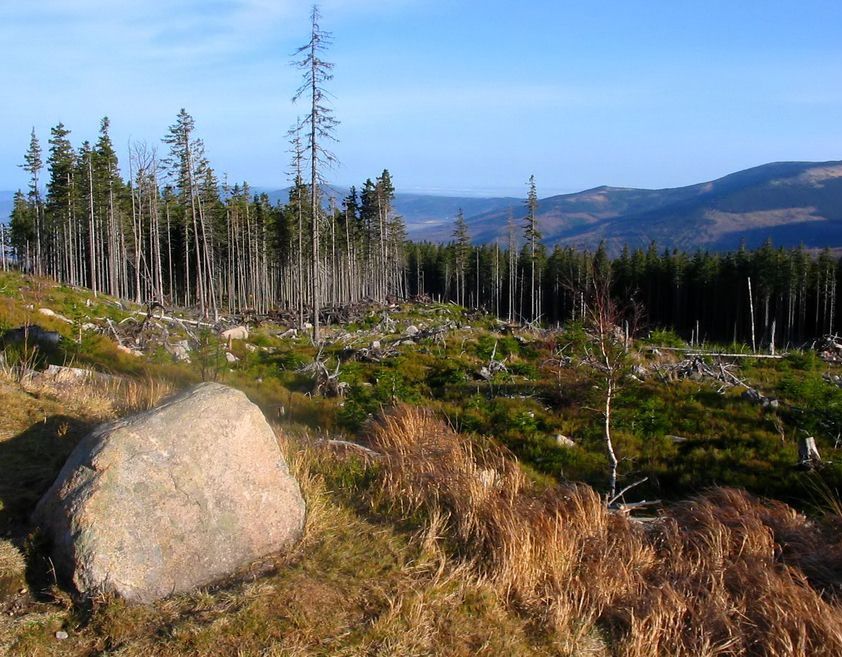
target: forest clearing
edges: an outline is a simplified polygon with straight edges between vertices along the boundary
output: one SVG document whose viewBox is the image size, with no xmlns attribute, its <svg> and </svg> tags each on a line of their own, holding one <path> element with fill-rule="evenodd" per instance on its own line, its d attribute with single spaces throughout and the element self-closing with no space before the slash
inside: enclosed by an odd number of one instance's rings
<svg viewBox="0 0 842 657">
<path fill-rule="evenodd" d="M 603 14 L 568 3 L 325 2 L 344 31 L 335 44 L 318 6 L 249 0 L 178 6 L 153 0 L 131 8 L 90 0 L 69 10 L 51 2 L 0 9 L 0 41 L 8 44 L 8 87 L 24 90 L 5 106 L 0 141 L 0 172 L 18 191 L 1 191 L 0 308 L 0 654 L 17 657 L 280 656 L 837 657 L 842 654 L 842 285 L 842 161 L 838 161 L 838 98 L 826 92 L 839 52 L 820 49 L 815 35 L 842 19 L 831 6 L 755 10 L 679 4 L 666 10 L 620 1 Z M 117 113 L 92 124 L 91 97 Z M 334 81 L 333 51 L 350 69 Z M 306 41 L 291 38 L 306 18 Z M 810 161 L 779 161 L 805 151 Z"/>
<path fill-rule="evenodd" d="M 2 460 L 3 612 L 0 639 L 10 654 L 260 654 L 498 654 L 753 654 L 761 640 L 764 654 L 835 654 L 839 647 L 839 458 L 840 366 L 831 350 L 792 350 L 781 358 L 750 358 L 749 350 L 707 345 L 708 356 L 664 331 L 629 341 L 630 362 L 618 384 L 611 421 L 618 476 L 618 499 L 608 499 L 610 465 L 602 433 L 605 373 L 584 364 L 592 338 L 583 324 L 557 330 L 512 326 L 490 315 L 448 304 L 406 303 L 349 308 L 347 319 L 325 325 L 319 348 L 293 327 L 267 319 L 224 337 L 245 318 L 231 316 L 213 327 L 176 308 L 150 309 L 51 281 L 9 273 L 2 276 L 3 329 L 36 325 L 62 336 L 56 345 L 8 344 L 4 352 Z M 155 405 L 160 398 L 199 380 L 214 380 L 244 390 L 270 420 L 300 482 L 309 508 L 304 538 L 293 552 L 225 582 L 141 608 L 108 596 L 79 603 L 57 585 L 27 517 L 75 444 L 96 423 Z M 809 433 L 822 461 L 801 460 L 798 444 Z M 313 616 L 326 603 L 335 610 L 329 617 Z"/>
</svg>

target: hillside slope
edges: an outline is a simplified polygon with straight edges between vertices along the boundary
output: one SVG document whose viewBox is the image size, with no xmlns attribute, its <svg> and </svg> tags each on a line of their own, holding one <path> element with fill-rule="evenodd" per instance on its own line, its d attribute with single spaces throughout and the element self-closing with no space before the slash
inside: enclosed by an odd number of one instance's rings
<svg viewBox="0 0 842 657">
<path fill-rule="evenodd" d="M 632 247 L 646 247 L 652 241 L 669 248 L 725 250 L 737 248 L 743 240 L 748 247 L 759 246 L 769 237 L 780 246 L 803 245 L 816 248 L 842 246 L 842 162 L 808 163 L 804 161 L 768 164 L 735 173 L 713 181 L 679 188 L 654 190 L 604 187 L 542 199 L 539 203 L 539 221 L 546 244 L 594 248 L 603 240 L 611 252 L 618 253 L 626 243 Z M 509 211 L 506 207 L 467 218 L 474 241 L 484 243 L 505 238 Z M 448 239 L 442 229 L 425 232 L 422 237 Z M 525 210 L 522 204 L 513 209 L 515 220 L 523 218 Z"/>
</svg>

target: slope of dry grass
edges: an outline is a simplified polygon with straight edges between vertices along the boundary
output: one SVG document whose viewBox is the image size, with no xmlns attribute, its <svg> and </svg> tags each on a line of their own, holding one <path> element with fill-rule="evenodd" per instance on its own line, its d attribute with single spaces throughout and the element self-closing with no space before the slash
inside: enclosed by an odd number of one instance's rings
<svg viewBox="0 0 842 657">
<path fill-rule="evenodd" d="M 593 636 L 603 631 L 616 654 L 632 656 L 773 655 L 842 655 L 842 609 L 838 595 L 842 581 L 842 543 L 838 532 L 828 532 L 781 503 L 765 502 L 733 489 L 716 489 L 672 509 L 647 526 L 608 512 L 594 491 L 585 487 L 561 487 L 541 492 L 530 487 L 505 453 L 490 447 L 481 452 L 426 411 L 405 407 L 375 425 L 371 445 L 384 453 L 381 499 L 401 513 L 421 513 L 440 529 L 450 554 L 498 592 L 512 606 L 553 626 L 570 651 L 585 649 Z"/>
<path fill-rule="evenodd" d="M 509 655 L 516 657 L 555 655 L 554 637 L 508 607 L 491 586 L 462 565 L 444 557 L 433 528 L 389 522 L 369 515 L 347 496 L 338 482 L 352 479 L 359 465 L 310 446 L 310 441 L 280 441 L 302 486 L 308 510 L 304 539 L 291 554 L 269 558 L 215 586 L 146 606 L 136 606 L 111 598 L 76 603 L 53 584 L 47 563 L 25 522 L 41 491 L 49 484 L 78 438 L 96 422 L 149 406 L 166 390 L 157 383 L 139 382 L 87 389 L 83 383 L 72 388 L 2 380 L 0 386 L 2 429 L 0 436 L 0 488 L 3 528 L 0 534 L 0 654 L 24 657 L 110 655 L 132 656 L 361 655 Z M 56 631 L 68 632 L 68 639 L 56 639 Z"/>
</svg>

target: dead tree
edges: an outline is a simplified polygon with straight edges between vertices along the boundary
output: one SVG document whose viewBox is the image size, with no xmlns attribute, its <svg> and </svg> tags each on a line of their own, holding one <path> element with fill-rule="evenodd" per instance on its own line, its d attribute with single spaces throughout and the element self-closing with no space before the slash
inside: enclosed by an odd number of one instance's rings
<svg viewBox="0 0 842 657">
<path fill-rule="evenodd" d="M 338 122 L 328 104 L 328 96 L 324 84 L 332 79 L 333 64 L 322 59 L 322 54 L 333 40 L 329 32 L 322 30 L 319 24 L 320 15 L 317 6 L 313 5 L 311 13 L 311 31 L 309 41 L 298 49 L 294 55 L 302 58 L 293 63 L 303 71 L 303 81 L 292 100 L 306 98 L 310 104 L 308 113 L 304 119 L 304 125 L 307 131 L 307 149 L 310 167 L 311 253 L 311 269 L 312 336 L 314 343 L 319 343 L 319 308 L 321 301 L 321 286 L 322 282 L 319 237 L 319 226 L 322 213 L 320 191 L 322 184 L 321 171 L 323 167 L 332 166 L 336 161 L 335 155 L 324 148 L 324 141 L 335 141 L 334 133 Z"/>
<path fill-rule="evenodd" d="M 603 440 L 609 464 L 609 489 L 607 500 L 614 500 L 616 495 L 619 461 L 615 450 L 611 432 L 612 404 L 618 390 L 630 372 L 632 364 L 628 349 L 629 343 L 621 326 L 628 324 L 628 335 L 634 336 L 641 314 L 641 307 L 632 300 L 621 306 L 611 297 L 611 284 L 610 269 L 603 271 L 595 271 L 584 293 L 587 298 L 586 311 L 583 317 L 588 340 L 584 348 L 584 364 L 598 373 L 603 393 Z"/>
</svg>

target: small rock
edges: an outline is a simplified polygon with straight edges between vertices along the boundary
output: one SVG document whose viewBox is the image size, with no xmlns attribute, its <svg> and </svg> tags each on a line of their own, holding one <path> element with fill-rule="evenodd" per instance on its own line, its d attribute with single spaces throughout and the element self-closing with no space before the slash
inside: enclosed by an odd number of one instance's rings
<svg viewBox="0 0 842 657">
<path fill-rule="evenodd" d="M 72 324 L 72 320 L 71 320 L 64 316 L 48 308 L 39 308 L 38 312 L 42 315 L 47 317 L 51 317 L 57 319 L 66 323 Z"/>
<path fill-rule="evenodd" d="M 182 340 L 170 345 L 166 345 L 166 349 L 178 362 L 190 362 L 190 346 L 188 340 Z"/>
<path fill-rule="evenodd" d="M 237 356 L 230 352 L 225 352 L 225 357 L 227 362 L 232 364 L 238 362 L 239 358 Z"/>
<path fill-rule="evenodd" d="M 419 333 L 419 329 L 415 326 L 414 325 L 410 325 L 405 331 L 404 333 L 407 337 L 411 337 L 410 338 L 415 336 Z"/>
<path fill-rule="evenodd" d="M 382 347 L 380 341 L 376 340 L 371 343 L 371 349 L 374 350 L 378 350 Z"/>
<path fill-rule="evenodd" d="M 556 444 L 561 447 L 570 448 L 576 446 L 576 443 L 570 438 L 561 434 L 557 434 L 555 437 Z"/>
<path fill-rule="evenodd" d="M 62 631 L 57 631 L 55 634 L 55 638 L 58 640 L 64 640 L 68 639 L 69 635 L 66 631 L 60 630 Z"/>
<path fill-rule="evenodd" d="M 221 335 L 225 339 L 229 341 L 236 340 L 246 340 L 249 336 L 249 332 L 247 326 L 239 326 L 223 331 Z"/>
<path fill-rule="evenodd" d="M 140 357 L 143 355 L 140 351 L 118 344 L 117 349 L 122 352 L 136 357 Z"/>
<path fill-rule="evenodd" d="M 249 343 L 245 345 L 246 350 L 252 353 L 256 352 L 258 350 L 256 345 L 254 345 Z"/>
</svg>

